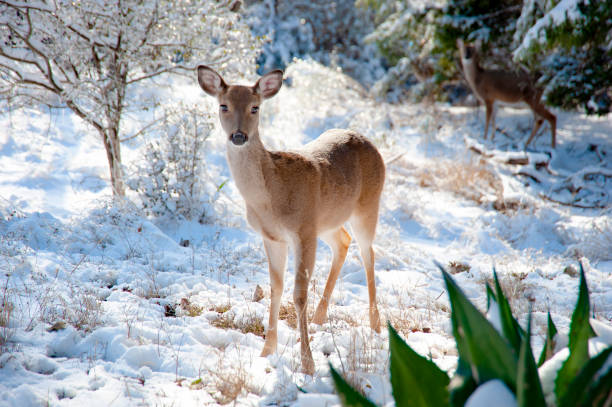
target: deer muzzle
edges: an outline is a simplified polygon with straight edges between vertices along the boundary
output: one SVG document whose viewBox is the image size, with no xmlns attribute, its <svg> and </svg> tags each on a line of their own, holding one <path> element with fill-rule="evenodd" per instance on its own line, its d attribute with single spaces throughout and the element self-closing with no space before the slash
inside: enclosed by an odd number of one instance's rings
<svg viewBox="0 0 612 407">
<path fill-rule="evenodd" d="M 232 133 L 229 138 L 231 142 L 235 145 L 242 145 L 247 142 L 248 138 L 248 136 L 244 133 L 240 131 L 239 131 Z"/>
</svg>

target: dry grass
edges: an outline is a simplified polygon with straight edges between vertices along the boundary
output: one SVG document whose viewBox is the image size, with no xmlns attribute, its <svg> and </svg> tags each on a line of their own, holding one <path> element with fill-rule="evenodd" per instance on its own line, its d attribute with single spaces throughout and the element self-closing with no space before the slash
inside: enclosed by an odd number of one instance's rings
<svg viewBox="0 0 612 407">
<path fill-rule="evenodd" d="M 366 325 L 364 326 L 369 326 L 369 318 L 365 321 L 360 321 L 356 319 L 356 315 L 336 309 L 332 312 L 328 313 L 328 318 L 333 327 L 334 326 L 341 325 L 337 323 L 340 322 L 346 326 L 351 327 L 356 327 Z"/>
<path fill-rule="evenodd" d="M 225 357 L 222 352 L 219 356 L 217 364 L 213 369 L 207 368 L 207 381 L 206 385 L 201 378 L 193 382 L 191 386 L 194 389 L 206 388 L 208 392 L 215 400 L 218 404 L 225 405 L 234 402 L 241 396 L 244 396 L 250 393 L 259 394 L 261 390 L 254 387 L 249 380 L 250 376 L 246 368 L 242 357 L 232 358 Z"/>
<path fill-rule="evenodd" d="M 360 326 L 362 327 L 352 328 L 349 336 L 350 340 L 344 353 L 336 346 L 340 362 L 339 370 L 346 381 L 355 389 L 366 397 L 372 387 L 368 380 L 368 376 L 374 373 L 378 374 L 387 371 L 388 357 L 388 353 L 384 341 L 367 326 Z"/>
<path fill-rule="evenodd" d="M 187 298 L 182 298 L 180 302 L 180 307 L 185 311 L 188 316 L 192 317 L 196 317 L 201 315 L 203 311 L 203 307 L 196 304 L 194 304 Z"/>
<path fill-rule="evenodd" d="M 235 315 L 226 311 L 230 310 L 223 307 L 219 309 L 224 310 L 217 318 L 211 321 L 211 324 L 216 327 L 222 329 L 230 329 L 237 330 L 245 334 L 251 333 L 257 336 L 264 337 L 265 331 L 262 318 L 253 313 L 248 314 L 241 319 L 237 319 Z"/>
<path fill-rule="evenodd" d="M 90 332 L 103 323 L 102 318 L 103 313 L 102 306 L 102 302 L 92 290 L 79 287 L 75 285 L 70 287 L 70 296 L 66 298 L 59 296 L 60 306 L 60 312 L 59 319 L 63 320 L 78 329 L 86 332 Z"/>
<path fill-rule="evenodd" d="M 448 265 L 448 271 L 452 274 L 456 274 L 465 272 L 469 272 L 471 270 L 471 266 L 469 264 L 458 261 L 450 261 Z"/>
<path fill-rule="evenodd" d="M 388 297 L 394 301 L 389 303 L 385 297 L 379 298 L 379 305 L 381 312 L 381 318 L 392 325 L 394 329 L 406 337 L 411 333 L 418 332 L 429 333 L 433 331 L 440 332 L 440 329 L 433 329 L 440 326 L 440 321 L 447 319 L 450 314 L 450 309 L 447 304 L 438 300 L 445 295 L 445 291 L 441 291 L 438 297 L 434 298 L 424 293 L 416 294 L 418 286 L 413 289 L 405 288 L 401 290 L 396 290 Z"/>
<path fill-rule="evenodd" d="M 279 307 L 279 319 L 285 321 L 287 325 L 296 330 L 298 326 L 297 314 L 293 302 L 289 302 L 287 303 L 281 303 Z M 310 303 L 311 298 L 309 298 L 309 304 L 307 309 L 308 317 L 308 321 L 311 321 L 314 314 L 314 310 L 315 308 L 314 304 Z"/>
<path fill-rule="evenodd" d="M 289 303 L 285 304 L 281 303 L 279 309 L 279 319 L 285 321 L 292 329 L 297 329 L 297 316 L 294 305 L 293 303 Z"/>
<path fill-rule="evenodd" d="M 228 303 L 217 305 L 212 306 L 209 310 L 212 311 L 222 314 L 230 310 L 231 309 L 231 305 L 228 301 Z"/>
<path fill-rule="evenodd" d="M 10 327 L 11 320 L 14 309 L 14 305 L 11 298 L 12 294 L 9 288 L 9 282 L 10 274 L 6 279 L 5 283 L 0 294 L 0 343 L 0 354 L 4 353 L 8 342 L 9 342 L 13 335 L 13 331 Z"/>
<path fill-rule="evenodd" d="M 531 291 L 532 286 L 524 281 L 528 274 L 524 273 L 514 274 L 516 273 L 498 273 L 498 278 L 500 286 L 509 303 L 514 315 L 518 316 L 527 312 L 530 303 L 532 303 L 536 300 Z M 494 289 L 495 283 L 492 276 L 487 276 L 480 279 L 483 285 L 487 284 Z"/>
<path fill-rule="evenodd" d="M 440 163 L 436 166 L 417 171 L 416 175 L 420 186 L 441 190 L 448 191 L 480 204 L 492 201 L 498 201 L 503 202 L 503 186 L 500 178 L 489 168 L 482 162 L 477 163 L 469 162 L 456 162 L 449 161 Z"/>
<path fill-rule="evenodd" d="M 4 353 L 4 351 L 8 343 L 11 339 L 14 333 L 10 326 L 10 323 L 14 307 L 13 303 L 4 298 L 3 298 L 0 307 L 0 354 Z"/>
</svg>

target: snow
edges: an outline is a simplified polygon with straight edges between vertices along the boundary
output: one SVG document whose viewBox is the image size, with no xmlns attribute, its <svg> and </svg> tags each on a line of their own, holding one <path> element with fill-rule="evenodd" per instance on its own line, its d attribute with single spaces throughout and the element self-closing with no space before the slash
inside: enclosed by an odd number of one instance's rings
<svg viewBox="0 0 612 407">
<path fill-rule="evenodd" d="M 329 321 L 322 326 L 309 325 L 316 375 L 307 377 L 299 372 L 300 336 L 287 318 L 279 320 L 279 352 L 262 359 L 263 338 L 245 328 L 254 321 L 268 326 L 269 280 L 261 239 L 246 225 L 242 200 L 231 180 L 211 200 L 212 211 L 204 223 L 145 217 L 135 193 L 130 191 L 131 202 L 112 201 L 105 154 L 99 139 L 66 110 L 40 111 L 32 108 L 9 112 L 0 117 L 0 294 L 14 307 L 8 327 L 0 327 L 5 342 L 0 355 L 0 404 L 9 406 L 66 405 L 217 405 L 236 397 L 237 405 L 337 406 L 327 362 L 349 377 L 378 405 L 392 403 L 388 372 L 387 333 L 375 334 L 369 328 L 365 277 L 356 245 L 352 244 L 330 303 Z M 491 280 L 494 266 L 521 324 L 532 305 L 534 354 L 542 348 L 548 309 L 562 337 L 567 334 L 578 291 L 578 277 L 565 267 L 583 264 L 587 275 L 595 327 L 600 343 L 612 343 L 612 225 L 610 213 L 612 120 L 558 111 L 558 149 L 551 151 L 547 129 L 525 153 L 522 147 L 531 128 L 532 115 L 528 109 L 499 108 L 495 141 L 483 140 L 484 111 L 443 105 L 389 105 L 375 102 L 343 74 L 310 61 L 296 61 L 288 67 L 285 77 L 290 79 L 277 95 L 261 106 L 260 134 L 270 149 L 294 149 L 312 140 L 329 127 L 355 128 L 376 143 L 388 164 L 375 248 L 378 301 L 382 318 L 390 321 L 413 348 L 451 373 L 457 365 L 449 318 L 449 306 L 441 276 L 433 262 L 459 262 L 469 266 L 453 276 L 466 294 L 484 312 L 486 305 L 485 281 Z M 217 125 L 204 150 L 208 178 L 202 181 L 218 186 L 230 176 L 224 156 L 225 141 Z M 308 305 L 312 311 L 322 293 L 332 253 L 321 242 Z M 206 105 L 210 102 L 200 89 L 194 76 L 188 83 L 173 83 L 175 101 Z M 128 167 L 143 157 L 146 140 L 136 139 L 124 145 L 124 162 Z M 469 402 L 477 406 L 493 392 L 498 406 L 503 385 L 494 381 L 482 385 Z M 291 310 L 293 268 L 290 260 L 281 304 Z M 127 116 L 125 128 L 137 128 L 138 114 Z M 256 285 L 264 287 L 265 299 L 252 301 Z M 539 370 L 554 368 L 562 352 Z M 58 320 L 67 323 L 64 329 L 50 330 Z M 527 164 L 508 164 L 511 159 L 527 158 Z"/>
<path fill-rule="evenodd" d="M 518 405 L 516 399 L 513 394 L 501 380 L 491 380 L 479 386 L 472 394 L 465 403 L 465 407 L 489 407 L 494 400 L 495 405 L 499 407 L 515 407 Z"/>
</svg>

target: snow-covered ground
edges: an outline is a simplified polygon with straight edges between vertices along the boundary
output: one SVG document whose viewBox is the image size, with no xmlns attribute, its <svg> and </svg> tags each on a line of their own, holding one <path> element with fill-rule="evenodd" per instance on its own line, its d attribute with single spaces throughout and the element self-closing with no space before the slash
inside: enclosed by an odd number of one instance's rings
<svg viewBox="0 0 612 407">
<path fill-rule="evenodd" d="M 145 217 L 136 203 L 111 201 L 106 160 L 101 142 L 68 111 L 41 112 L 32 108 L 0 116 L 0 289 L 3 308 L 0 334 L 5 341 L 0 356 L 0 406 L 196 406 L 236 401 L 240 405 L 287 405 L 320 406 L 337 404 L 326 362 L 330 362 L 379 405 L 392 402 L 388 376 L 387 336 L 369 330 L 365 277 L 356 246 L 352 244 L 329 308 L 329 322 L 322 326 L 310 325 L 317 374 L 311 377 L 299 373 L 299 337 L 292 320 L 293 263 L 286 272 L 277 355 L 260 358 L 269 302 L 269 284 L 266 261 L 260 238 L 246 225 L 241 197 L 230 180 L 215 198 L 208 223 L 162 221 Z M 388 105 L 375 102 L 346 76 L 311 62 L 296 62 L 287 69 L 287 82 L 278 95 L 263 105 L 260 133 L 270 149 L 295 149 L 330 127 L 348 127 L 360 131 L 376 143 L 388 164 L 375 249 L 379 305 L 383 318 L 391 322 L 419 353 L 430 356 L 441 368 L 453 371 L 457 355 L 450 331 L 449 307 L 442 279 L 433 260 L 449 267 L 468 297 L 484 311 L 486 305 L 485 284 L 496 267 L 515 313 L 522 322 L 531 304 L 534 312 L 534 352 L 541 350 L 548 309 L 561 332 L 566 334 L 578 291 L 578 260 L 585 266 L 594 318 L 610 326 L 612 317 L 612 119 L 558 111 L 558 148 L 551 152 L 548 128 L 525 153 L 522 148 L 533 122 L 530 110 L 507 107 L 498 109 L 496 141 L 483 140 L 483 110 L 435 105 Z M 218 186 L 230 177 L 224 158 L 224 137 L 218 132 L 206 141 L 207 181 Z M 332 252 L 321 242 L 309 299 L 311 312 L 322 294 Z M 198 86 L 195 79 L 173 89 L 188 101 L 214 106 Z M 126 166 L 142 157 L 143 142 L 136 140 L 123 146 Z M 253 301 L 257 284 L 263 288 L 264 299 Z"/>
</svg>

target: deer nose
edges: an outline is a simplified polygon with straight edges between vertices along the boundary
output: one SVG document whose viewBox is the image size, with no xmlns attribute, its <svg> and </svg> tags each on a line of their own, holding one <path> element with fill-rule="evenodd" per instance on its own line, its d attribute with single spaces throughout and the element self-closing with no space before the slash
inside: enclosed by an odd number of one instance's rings
<svg viewBox="0 0 612 407">
<path fill-rule="evenodd" d="M 244 133 L 240 131 L 236 131 L 230 135 L 230 139 L 234 145 L 243 145 L 248 139 L 247 135 Z"/>
</svg>

